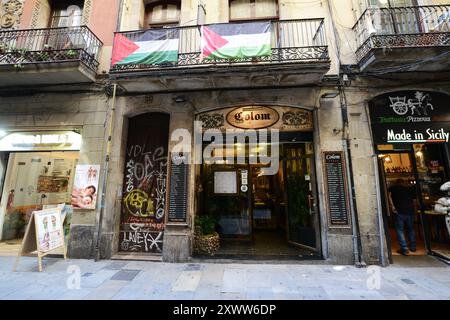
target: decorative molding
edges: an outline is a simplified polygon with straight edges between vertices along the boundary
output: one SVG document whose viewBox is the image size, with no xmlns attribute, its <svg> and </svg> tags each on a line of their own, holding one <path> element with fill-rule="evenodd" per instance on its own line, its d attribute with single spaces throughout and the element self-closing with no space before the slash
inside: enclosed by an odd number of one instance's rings
<svg viewBox="0 0 450 320">
<path fill-rule="evenodd" d="M 20 23 L 20 18 L 22 14 L 23 10 L 23 0 L 2 0 L 0 8 L 0 30 L 8 29 L 9 30 L 18 28 Z"/>
<path fill-rule="evenodd" d="M 216 113 L 214 114 L 204 114 L 199 116 L 198 120 L 202 122 L 202 125 L 203 129 L 217 129 L 223 127 L 225 122 L 225 119 L 223 114 Z"/>
<path fill-rule="evenodd" d="M 438 32 L 436 33 L 406 34 L 388 35 L 373 35 L 357 50 L 356 54 L 359 61 L 363 60 L 372 50 L 377 49 L 409 48 L 428 47 L 435 47 L 450 46 L 450 32 Z"/>
<path fill-rule="evenodd" d="M 294 127 L 298 129 L 313 129 L 312 114 L 310 111 L 302 110 L 298 110 L 300 111 L 292 111 L 284 112 L 282 117 L 283 125 L 289 127 Z"/>
<path fill-rule="evenodd" d="M 92 0 L 85 0 L 84 2 L 82 18 L 81 25 L 88 25 L 90 18 L 92 10 Z"/>
<path fill-rule="evenodd" d="M 32 16 L 30 28 L 33 29 L 35 29 L 37 26 L 38 21 L 41 7 L 41 4 L 42 0 L 36 0 L 35 4 L 34 4 Z"/>
</svg>

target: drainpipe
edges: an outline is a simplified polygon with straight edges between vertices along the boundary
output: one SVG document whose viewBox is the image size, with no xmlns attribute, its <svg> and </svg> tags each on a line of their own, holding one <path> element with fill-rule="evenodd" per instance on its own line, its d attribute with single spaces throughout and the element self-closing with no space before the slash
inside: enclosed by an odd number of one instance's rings
<svg viewBox="0 0 450 320">
<path fill-rule="evenodd" d="M 107 178 L 109 167 L 110 158 L 112 142 L 112 136 L 114 116 L 115 109 L 116 95 L 117 84 L 113 84 L 113 90 L 111 108 L 110 118 L 108 130 L 108 138 L 106 152 L 104 167 L 103 177 L 102 182 L 102 193 L 100 209 L 99 218 L 97 225 L 96 235 L 97 234 L 95 249 L 95 261 L 100 260 L 100 242 L 102 227 L 105 204 L 105 199 Z"/>
<path fill-rule="evenodd" d="M 350 203 L 350 208 L 352 220 L 352 235 L 355 267 L 361 268 L 366 266 L 361 254 L 362 250 L 360 235 L 359 223 L 357 211 L 357 206 L 356 199 L 352 165 L 351 147 L 348 126 L 348 115 L 346 98 L 345 93 L 344 86 L 341 82 L 339 86 L 342 121 L 343 121 L 342 141 L 344 149 L 347 178 L 351 200 Z"/>
</svg>

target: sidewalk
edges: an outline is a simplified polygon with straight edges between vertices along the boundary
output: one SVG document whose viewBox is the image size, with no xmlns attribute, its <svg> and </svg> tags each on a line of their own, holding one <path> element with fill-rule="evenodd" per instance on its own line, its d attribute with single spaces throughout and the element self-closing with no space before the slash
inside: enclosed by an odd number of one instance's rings
<svg viewBox="0 0 450 320">
<path fill-rule="evenodd" d="M 0 299 L 151 299 L 177 300 L 260 299 L 266 300 L 279 299 L 311 300 L 320 299 L 450 299 L 450 267 L 430 257 L 422 257 L 422 260 L 401 262 L 388 268 L 374 268 L 358 269 L 352 266 L 311 265 L 297 264 L 242 264 L 206 263 L 172 264 L 157 262 L 70 260 L 44 258 L 44 270 L 41 274 L 37 270 L 37 258 L 22 257 L 17 272 L 12 272 L 15 257 L 0 257 Z"/>
</svg>

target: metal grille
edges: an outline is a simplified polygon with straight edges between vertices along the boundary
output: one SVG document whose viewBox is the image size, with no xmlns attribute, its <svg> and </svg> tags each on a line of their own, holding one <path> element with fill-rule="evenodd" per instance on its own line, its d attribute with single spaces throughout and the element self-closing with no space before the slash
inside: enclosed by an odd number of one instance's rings
<svg viewBox="0 0 450 320">
<path fill-rule="evenodd" d="M 136 70 L 157 69 L 212 65 L 242 65 L 259 63 L 264 64 L 270 64 L 288 62 L 312 62 L 329 61 L 329 56 L 325 32 L 324 19 L 305 19 L 301 20 L 271 21 L 272 45 L 272 55 L 264 57 L 237 59 L 203 59 L 201 52 L 201 35 L 199 26 L 181 27 L 176 27 L 173 29 L 179 29 L 180 39 L 179 37 L 178 60 L 176 63 L 154 65 L 140 64 L 115 65 L 110 68 L 112 72 Z M 118 32 L 132 41 L 137 40 L 146 30 L 138 30 L 140 31 Z"/>
<path fill-rule="evenodd" d="M 53 28 L 1 31 L 0 34 L 0 64 L 10 64 L 19 65 L 41 63 L 45 63 L 75 61 L 80 61 L 86 64 L 90 68 L 96 72 L 99 64 L 98 59 L 99 52 L 102 46 L 102 42 L 96 37 L 88 27 L 84 26 L 79 27 Z"/>
<path fill-rule="evenodd" d="M 414 47 L 437 46 L 450 46 L 450 5 L 433 5 L 431 6 L 420 6 L 388 8 L 371 8 L 366 10 L 362 15 L 353 28 L 356 35 L 357 45 L 358 49 L 356 53 L 358 59 L 362 60 L 372 49 L 377 48 Z"/>
</svg>

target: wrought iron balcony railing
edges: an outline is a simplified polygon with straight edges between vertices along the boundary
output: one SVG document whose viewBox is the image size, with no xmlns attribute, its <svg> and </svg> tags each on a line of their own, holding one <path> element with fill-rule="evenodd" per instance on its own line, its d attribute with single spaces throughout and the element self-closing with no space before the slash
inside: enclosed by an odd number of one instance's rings
<svg viewBox="0 0 450 320">
<path fill-rule="evenodd" d="M 450 5 L 431 5 L 429 6 L 399 7 L 389 8 L 368 8 L 362 15 L 353 28 L 356 35 L 358 48 L 356 53 L 358 60 L 362 60 L 372 49 L 383 48 L 420 47 L 443 46 L 450 46 Z"/>
<path fill-rule="evenodd" d="M 114 65 L 110 68 L 112 72 L 129 71 L 135 70 L 140 71 L 152 69 L 173 68 L 214 65 L 240 65 L 260 63 L 273 64 L 288 62 L 321 62 L 328 61 L 329 57 L 324 24 L 324 19 L 303 19 L 296 20 L 271 21 L 272 47 L 272 55 L 263 57 L 239 59 L 203 59 L 201 52 L 201 40 L 200 27 L 196 26 L 174 27 L 179 29 L 179 34 L 178 61 L 175 63 L 154 65 L 142 64 L 126 64 Z M 146 30 L 137 30 L 139 31 L 117 32 L 135 42 Z"/>
<path fill-rule="evenodd" d="M 0 31 L 0 65 L 10 64 L 20 68 L 28 64 L 57 63 L 80 61 L 95 72 L 98 67 L 98 55 L 103 44 L 88 27 L 84 26 L 78 27 L 49 28 L 39 29 L 13 30 Z"/>
</svg>

